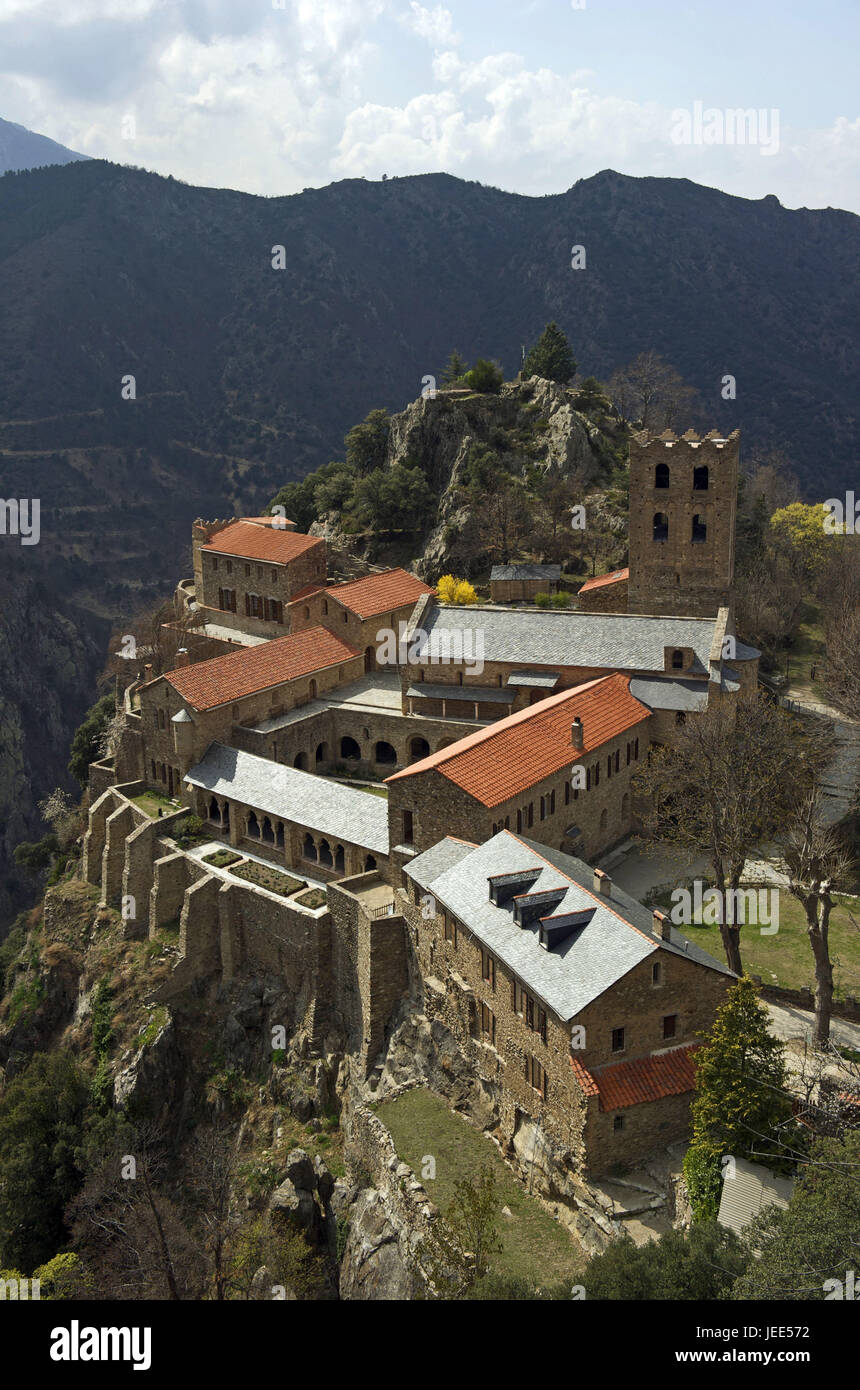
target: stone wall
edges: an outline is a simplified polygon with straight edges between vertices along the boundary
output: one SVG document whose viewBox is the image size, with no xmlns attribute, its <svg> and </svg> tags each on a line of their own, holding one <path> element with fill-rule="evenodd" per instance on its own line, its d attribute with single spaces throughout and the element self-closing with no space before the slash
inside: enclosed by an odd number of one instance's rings
<svg viewBox="0 0 860 1390">
<path fill-rule="evenodd" d="M 328 886 L 327 894 L 333 925 L 332 973 L 345 1032 L 344 1049 L 357 1054 L 359 1068 L 366 1074 L 380 1053 L 392 1018 L 410 989 L 405 923 L 401 911 L 401 895 L 395 894 L 378 873 L 365 873 Z M 397 909 L 392 915 L 374 916 L 374 908 L 390 901 Z"/>
<path fill-rule="evenodd" d="M 739 431 L 724 439 L 714 431 L 702 440 L 691 430 L 680 439 L 669 430 L 659 437 L 633 436 L 630 443 L 629 575 L 629 612 L 715 616 L 720 606 L 731 606 L 734 572 L 735 519 L 738 471 Z M 654 522 L 657 517 L 668 519 L 665 538 L 658 540 Z M 702 469 L 707 471 L 707 487 L 698 489 L 694 484 Z M 668 486 L 657 486 L 661 479 L 668 479 Z"/>
<path fill-rule="evenodd" d="M 628 580 L 625 578 L 578 593 L 576 607 L 580 612 L 623 613 L 627 611 L 628 601 Z"/>
</svg>

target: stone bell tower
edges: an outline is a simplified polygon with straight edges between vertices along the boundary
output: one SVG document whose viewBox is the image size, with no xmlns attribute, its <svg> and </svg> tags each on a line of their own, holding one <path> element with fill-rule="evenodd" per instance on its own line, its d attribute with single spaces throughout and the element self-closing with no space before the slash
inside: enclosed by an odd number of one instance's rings
<svg viewBox="0 0 860 1390">
<path fill-rule="evenodd" d="M 630 441 L 629 567 L 628 612 L 715 617 L 720 607 L 732 607 L 734 568 L 735 527 L 740 437 L 738 429 L 726 438 L 714 430 L 701 439 L 692 429 L 679 438 L 670 429 L 656 437 L 642 431 Z"/>
</svg>

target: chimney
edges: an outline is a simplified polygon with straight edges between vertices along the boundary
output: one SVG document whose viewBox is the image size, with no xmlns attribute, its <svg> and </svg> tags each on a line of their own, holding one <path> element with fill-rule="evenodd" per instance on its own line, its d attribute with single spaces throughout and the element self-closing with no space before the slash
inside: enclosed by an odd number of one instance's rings
<svg viewBox="0 0 860 1390">
<path fill-rule="evenodd" d="M 584 746 L 584 737 L 582 719 L 578 716 L 573 719 L 571 730 L 571 741 L 574 748 L 581 750 Z"/>
<path fill-rule="evenodd" d="M 177 651 L 175 659 L 175 665 L 176 669 L 190 665 L 190 659 L 188 649 L 184 647 L 180 647 Z"/>
<path fill-rule="evenodd" d="M 654 935 L 665 941 L 671 941 L 671 923 L 669 917 L 660 911 L 656 909 L 652 913 L 653 929 Z"/>
<path fill-rule="evenodd" d="M 603 871 L 599 869 L 595 869 L 593 873 L 593 891 L 598 894 L 607 897 L 611 897 L 612 883 L 611 878 Z"/>
</svg>

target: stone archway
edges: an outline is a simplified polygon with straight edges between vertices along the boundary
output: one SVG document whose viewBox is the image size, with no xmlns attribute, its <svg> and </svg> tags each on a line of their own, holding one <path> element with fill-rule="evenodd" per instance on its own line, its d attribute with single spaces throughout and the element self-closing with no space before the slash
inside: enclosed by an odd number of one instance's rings
<svg viewBox="0 0 860 1390">
<path fill-rule="evenodd" d="M 343 736 L 340 741 L 340 756 L 345 759 L 354 760 L 359 760 L 361 756 L 360 746 L 356 740 L 348 736 Z"/>
<path fill-rule="evenodd" d="M 428 740 L 421 736 L 414 736 L 409 743 L 409 762 L 415 762 L 423 759 L 430 755 L 430 746 Z"/>
<path fill-rule="evenodd" d="M 302 770 L 307 770 L 307 757 L 305 753 L 301 752 L 293 758 L 293 767 Z"/>
<path fill-rule="evenodd" d="M 385 740 L 379 740 L 375 746 L 374 759 L 376 763 L 391 765 L 396 764 L 397 760 L 396 752 L 393 746 Z"/>
</svg>

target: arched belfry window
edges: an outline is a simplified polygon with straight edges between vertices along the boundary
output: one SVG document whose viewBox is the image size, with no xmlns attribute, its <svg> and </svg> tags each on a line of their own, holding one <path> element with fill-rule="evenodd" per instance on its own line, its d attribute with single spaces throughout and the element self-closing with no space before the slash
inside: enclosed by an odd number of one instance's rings
<svg viewBox="0 0 860 1390">
<path fill-rule="evenodd" d="M 693 475 L 693 490 L 698 491 L 707 491 L 709 488 L 709 471 L 707 465 L 694 468 Z"/>
<path fill-rule="evenodd" d="M 707 526 L 703 516 L 697 514 L 693 516 L 692 523 L 691 539 L 693 543 L 702 543 L 706 541 L 707 537 Z"/>
<path fill-rule="evenodd" d="M 682 650 L 677 649 L 673 651 L 672 660 L 672 669 L 683 669 L 684 663 L 684 655 Z"/>
<path fill-rule="evenodd" d="M 653 540 L 661 542 L 668 540 L 669 531 L 668 516 L 663 513 L 659 512 L 654 514 L 653 523 Z"/>
<path fill-rule="evenodd" d="M 655 473 L 655 480 L 654 482 L 655 488 L 664 489 L 668 489 L 670 485 L 670 471 L 668 465 L 664 463 L 656 464 Z"/>
</svg>

